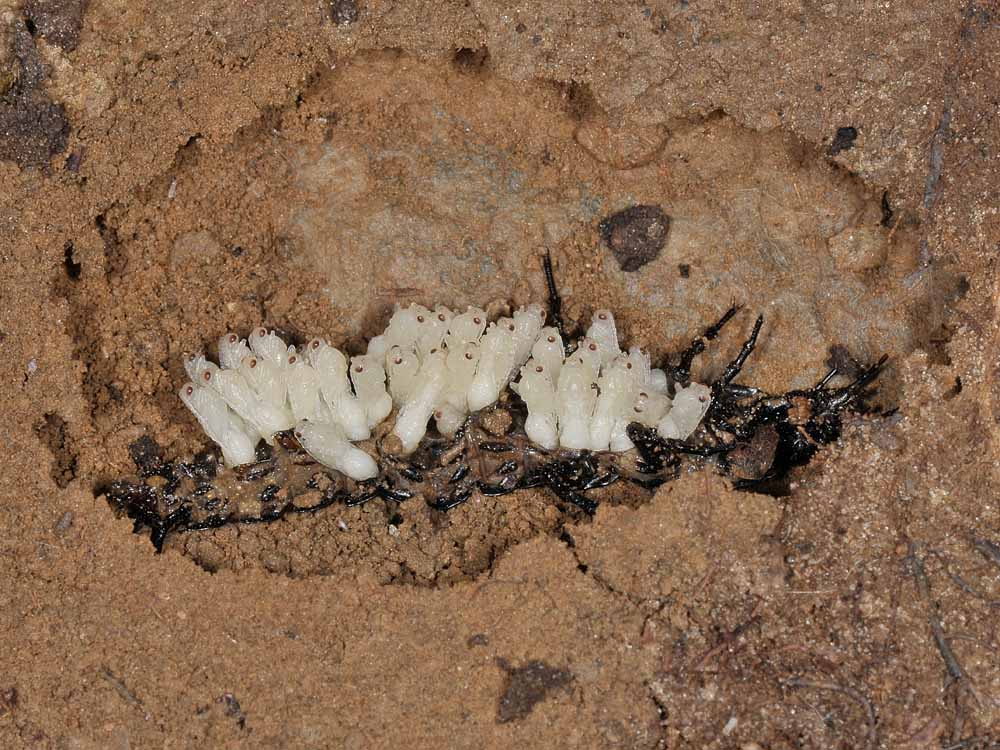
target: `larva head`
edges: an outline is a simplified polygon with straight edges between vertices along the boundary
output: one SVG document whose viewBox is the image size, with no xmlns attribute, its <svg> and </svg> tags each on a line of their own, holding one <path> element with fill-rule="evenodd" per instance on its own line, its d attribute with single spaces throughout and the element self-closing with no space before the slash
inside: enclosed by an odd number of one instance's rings
<svg viewBox="0 0 1000 750">
<path fill-rule="evenodd" d="M 449 371 L 457 375 L 467 375 L 470 377 L 474 372 L 479 360 L 480 354 L 479 346 L 473 342 L 467 342 L 446 350 L 447 354 L 447 367 Z"/>
<path fill-rule="evenodd" d="M 450 347 L 464 342 L 477 341 L 485 330 L 487 322 L 486 314 L 482 309 L 469 307 L 466 312 L 456 315 L 450 320 L 447 339 Z"/>
<path fill-rule="evenodd" d="M 538 337 L 531 349 L 531 357 L 548 361 L 557 359 L 561 361 L 563 359 L 564 351 L 563 341 L 557 328 L 552 327 L 545 327 L 540 330 Z"/>
<path fill-rule="evenodd" d="M 390 347 L 394 345 L 411 345 L 415 343 L 420 333 L 421 328 L 417 318 L 423 315 L 413 304 L 406 308 L 398 307 L 393 314 L 383 335 L 385 341 L 384 345 Z"/>
<path fill-rule="evenodd" d="M 244 356 L 250 354 L 250 349 L 245 340 L 241 339 L 236 333 L 228 333 L 220 337 L 218 344 L 219 360 L 222 367 L 226 369 L 236 369 Z"/>
<path fill-rule="evenodd" d="M 440 348 L 444 341 L 452 315 L 451 311 L 444 307 L 437 307 L 434 312 L 424 309 L 417 314 L 419 334 L 416 345 L 419 352 L 423 355 L 436 348 Z"/>
<path fill-rule="evenodd" d="M 532 338 L 540 331 L 544 324 L 546 313 L 543 307 L 535 302 L 519 309 L 514 313 L 514 319 L 519 331 L 532 331 Z"/>
<path fill-rule="evenodd" d="M 645 384 L 650 380 L 651 364 L 651 360 L 649 355 L 641 350 L 638 346 L 634 346 L 629 349 L 627 357 L 628 361 L 631 365 L 630 370 L 635 381 L 641 385 Z"/>
<path fill-rule="evenodd" d="M 425 306 L 414 303 L 410 305 L 409 309 L 415 320 L 418 325 L 423 325 L 429 323 L 434 314 L 427 308 Z"/>
<path fill-rule="evenodd" d="M 531 349 L 537 338 L 540 331 L 544 325 L 545 313 L 541 306 L 536 304 L 532 304 L 516 311 L 514 315 L 514 327 L 513 337 L 515 344 L 515 360 L 524 361 L 530 354 Z"/>
<path fill-rule="evenodd" d="M 249 343 L 254 354 L 280 366 L 284 366 L 288 356 L 288 345 L 273 331 L 269 332 L 263 327 L 258 327 L 250 334 Z"/>
<path fill-rule="evenodd" d="M 537 392 L 544 384 L 550 391 L 554 384 L 553 374 L 549 369 L 542 361 L 535 359 L 531 359 L 520 369 L 519 391 L 524 398 L 524 389 L 527 388 L 529 392 Z"/>
<path fill-rule="evenodd" d="M 602 362 L 608 362 L 619 354 L 619 341 L 614 317 L 610 310 L 600 309 L 594 313 L 591 324 L 586 333 L 586 337 L 594 341 L 599 347 Z"/>
<path fill-rule="evenodd" d="M 599 370 L 602 360 L 602 355 L 600 346 L 596 340 L 586 337 L 580 340 L 578 347 L 574 353 L 568 359 L 577 362 L 596 375 Z"/>
<path fill-rule="evenodd" d="M 419 370 L 420 365 L 420 361 L 415 352 L 411 349 L 407 347 L 394 346 L 388 351 L 386 359 L 386 370 L 390 378 L 412 376 Z"/>
<path fill-rule="evenodd" d="M 329 345 L 324 342 L 317 349 L 310 349 L 310 361 L 314 368 L 321 372 L 334 372 L 341 373 L 347 370 L 347 360 L 344 354 L 337 348 Z"/>
<path fill-rule="evenodd" d="M 194 402 L 196 389 L 199 387 L 192 382 L 186 382 L 179 391 L 179 396 L 182 401 L 191 411 L 195 412 L 196 410 Z"/>
<path fill-rule="evenodd" d="M 220 369 L 218 366 L 211 362 L 205 361 L 200 369 L 199 368 L 198 376 L 195 382 L 203 386 L 210 386 L 217 375 Z"/>
<path fill-rule="evenodd" d="M 205 367 L 208 361 L 203 354 L 199 353 L 195 354 L 189 353 L 184 353 L 184 367 L 187 374 L 190 379 L 195 382 L 199 382 L 200 373 Z"/>
<path fill-rule="evenodd" d="M 448 308 L 442 305 L 437 305 L 432 313 L 437 325 L 445 327 L 445 331 L 449 326 L 455 314 Z"/>
<path fill-rule="evenodd" d="M 315 366 L 315 361 L 318 354 L 322 349 L 328 346 L 326 341 L 318 337 L 310 340 L 305 346 L 304 354 L 306 359 L 310 364 Z"/>
<path fill-rule="evenodd" d="M 359 398 L 368 398 L 384 392 L 385 370 L 375 358 L 363 354 L 352 358 L 350 364 L 350 376 Z"/>
</svg>

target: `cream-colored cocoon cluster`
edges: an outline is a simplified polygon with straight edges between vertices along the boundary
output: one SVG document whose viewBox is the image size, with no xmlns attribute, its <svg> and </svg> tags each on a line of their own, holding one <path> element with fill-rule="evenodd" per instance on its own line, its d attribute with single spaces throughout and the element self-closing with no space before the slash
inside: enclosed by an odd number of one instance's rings
<svg viewBox="0 0 1000 750">
<path fill-rule="evenodd" d="M 301 352 L 264 328 L 257 328 L 246 341 L 231 333 L 220 338 L 218 366 L 197 354 L 184 363 L 190 379 L 179 393 L 208 436 L 220 446 L 227 465 L 251 463 L 260 439 L 272 444 L 275 434 L 292 428 L 304 449 L 319 462 L 357 480 L 371 479 L 379 472 L 375 459 L 352 443 L 370 438 L 373 429 L 397 410 L 393 431 L 404 453 L 415 451 L 433 419 L 439 433 L 453 436 L 470 414 L 496 403 L 509 384 L 527 404 L 526 433 L 533 442 L 546 449 L 624 451 L 633 447 L 625 429 L 633 420 L 655 428 L 664 438 L 685 439 L 696 429 L 708 408 L 711 390 L 697 383 L 678 389 L 671 399 L 665 372 L 651 368 L 649 356 L 637 347 L 621 351 L 613 315 L 604 309 L 596 313 L 585 337 L 568 357 L 557 329 L 544 327 L 545 311 L 534 303 L 490 323 L 483 310 L 474 307 L 457 314 L 441 306 L 432 311 L 418 304 L 397 309 L 384 332 L 370 341 L 366 354 L 350 358 L 322 339 L 311 340 Z"/>
<path fill-rule="evenodd" d="M 636 346 L 624 352 L 620 348 L 616 325 L 611 311 L 599 310 L 594 314 L 591 325 L 573 353 L 564 358 L 564 345 L 555 329 L 545 328 L 532 347 L 531 357 L 521 369 L 520 378 L 512 386 L 528 406 L 528 416 L 525 428 L 529 438 L 542 448 L 623 452 L 634 447 L 626 432 L 629 423 L 638 422 L 657 429 L 664 438 L 683 439 L 692 434 L 709 408 L 711 390 L 706 386 L 695 383 L 678 389 L 672 400 L 668 395 L 668 379 L 662 370 L 651 368 L 650 356 Z"/>
</svg>

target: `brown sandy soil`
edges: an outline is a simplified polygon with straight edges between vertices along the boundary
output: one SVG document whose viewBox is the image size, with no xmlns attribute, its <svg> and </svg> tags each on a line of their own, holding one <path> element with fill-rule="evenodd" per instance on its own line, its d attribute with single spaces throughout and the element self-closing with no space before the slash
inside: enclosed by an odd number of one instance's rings
<svg viewBox="0 0 1000 750">
<path fill-rule="evenodd" d="M 1000 7 L 995 3 L 770 3 L 735 13 L 730 3 L 286 3 L 0 0 L 0 322 L 4 463 L 0 478 L 0 748 L 285 747 L 1000 748 L 1000 499 L 1000 337 L 996 259 L 1000 246 Z M 100 488 L 133 470 L 128 446 L 149 435 L 174 457 L 200 450 L 205 440 L 175 395 L 184 378 L 180 354 L 260 323 L 356 345 L 400 302 L 462 304 L 543 299 L 539 250 L 551 249 L 571 320 L 585 320 L 596 306 L 613 307 L 628 338 L 660 355 L 677 349 L 735 299 L 768 320 L 744 380 L 782 391 L 821 376 L 833 346 L 861 361 L 892 355 L 881 394 L 896 416 L 850 420 L 843 438 L 795 475 L 789 497 L 737 493 L 710 470 L 687 474 L 649 498 L 614 486 L 593 520 L 562 512 L 540 491 L 473 501 L 443 517 L 416 500 L 391 509 L 380 501 L 261 526 L 177 535 L 160 555 L 106 504 Z M 601 239 L 600 220 L 633 204 L 659 204 L 673 220 L 665 248 L 648 266 L 624 272 Z M 754 315 L 745 311 L 701 365 L 707 377 L 737 348 Z"/>
</svg>

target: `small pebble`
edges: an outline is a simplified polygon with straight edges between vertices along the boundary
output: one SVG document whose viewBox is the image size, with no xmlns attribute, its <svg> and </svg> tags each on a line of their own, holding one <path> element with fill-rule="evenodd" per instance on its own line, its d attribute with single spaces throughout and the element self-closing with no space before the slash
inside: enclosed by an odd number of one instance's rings
<svg viewBox="0 0 1000 750">
<path fill-rule="evenodd" d="M 59 535 L 63 535 L 72 527 L 74 520 L 74 513 L 71 511 L 67 511 L 62 516 L 55 526 L 55 532 Z"/>
<path fill-rule="evenodd" d="M 356 0 L 334 0 L 331 5 L 331 18 L 336 25 L 348 25 L 357 21 L 359 16 L 359 12 Z"/>
<path fill-rule="evenodd" d="M 598 227 L 603 239 L 617 260 L 621 269 L 626 272 L 633 272 L 657 258 L 666 243 L 671 223 L 670 217 L 657 205 L 636 205 L 615 213 L 602 221 Z"/>
</svg>

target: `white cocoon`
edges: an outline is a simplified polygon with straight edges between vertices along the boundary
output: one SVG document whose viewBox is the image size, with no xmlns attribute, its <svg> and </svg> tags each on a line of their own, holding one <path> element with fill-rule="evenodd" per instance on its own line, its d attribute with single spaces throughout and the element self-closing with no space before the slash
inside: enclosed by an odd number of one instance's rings
<svg viewBox="0 0 1000 750">
<path fill-rule="evenodd" d="M 388 416 L 392 409 L 392 399 L 385 388 L 386 372 L 377 358 L 365 355 L 352 357 L 350 370 L 355 393 L 358 400 L 364 407 L 369 429 L 378 424 Z"/>
<path fill-rule="evenodd" d="M 494 323 L 490 324 L 480 342 L 480 356 L 475 376 L 468 389 L 468 403 L 470 411 L 477 411 L 496 402 L 508 375 L 514 359 L 515 344 L 513 336 L 514 325 L 512 319 L 502 319 Z"/>
<path fill-rule="evenodd" d="M 457 348 L 463 344 L 468 343 L 478 342 L 487 326 L 486 312 L 479 308 L 469 307 L 466 312 L 453 316 L 449 324 L 449 330 L 445 340 L 449 349 Z"/>
<path fill-rule="evenodd" d="M 320 463 L 336 470 L 355 480 L 360 481 L 373 478 L 378 475 L 378 466 L 372 457 L 350 443 L 340 425 L 325 423 L 318 423 L 306 421 L 296 426 L 295 435 L 306 452 Z"/>
<path fill-rule="evenodd" d="M 420 360 L 415 351 L 408 347 L 393 346 L 386 355 L 386 370 L 389 381 L 389 390 L 394 404 L 399 407 L 408 399 L 417 381 L 417 374 L 420 368 Z"/>
<path fill-rule="evenodd" d="M 242 361 L 238 370 L 251 386 L 262 401 L 277 407 L 284 406 L 286 400 L 288 383 L 281 368 L 267 360 L 256 356 L 246 356 Z"/>
<path fill-rule="evenodd" d="M 565 358 L 565 351 L 564 344 L 558 330 L 553 327 L 542 328 L 531 350 L 531 358 L 544 367 L 551 381 L 557 382 L 559 373 Z"/>
<path fill-rule="evenodd" d="M 426 433 L 428 423 L 438 403 L 446 383 L 447 375 L 445 356 L 440 349 L 433 354 L 429 354 L 422 364 L 417 377 L 417 382 L 408 399 L 400 409 L 393 432 L 401 440 L 403 453 L 412 453 Z"/>
<path fill-rule="evenodd" d="M 263 402 L 239 371 L 219 369 L 212 364 L 213 369 L 206 369 L 202 374 L 202 381 L 213 389 L 221 396 L 228 406 L 257 431 L 261 438 L 271 445 L 275 433 L 292 428 L 295 422 L 290 409 Z"/>
<path fill-rule="evenodd" d="M 559 435 L 560 446 L 575 450 L 589 449 L 591 443 L 590 430 L 592 417 L 597 398 L 597 393 L 594 372 L 586 361 L 574 355 L 562 367 L 557 385 L 557 400 Z"/>
<path fill-rule="evenodd" d="M 630 362 L 625 357 L 620 357 L 605 367 L 598 381 L 599 392 L 590 426 L 590 449 L 597 451 L 605 451 L 609 449 L 612 433 L 617 423 L 627 415 L 634 403 L 638 390 L 629 368 Z"/>
<path fill-rule="evenodd" d="M 316 419 L 323 414 L 320 393 L 319 378 L 315 369 L 296 355 L 291 355 L 288 366 L 284 373 L 284 379 L 287 385 L 287 391 L 293 415 L 296 421 L 300 421 L 308 419 Z"/>
<path fill-rule="evenodd" d="M 252 434 L 240 417 L 231 411 L 223 399 L 213 390 L 188 382 L 182 388 L 179 395 L 182 401 L 194 415 L 209 438 L 218 444 L 222 450 L 226 465 L 234 466 L 255 461 L 255 447 L 259 438 L 257 434 Z"/>
<path fill-rule="evenodd" d="M 521 376 L 518 382 L 511 385 L 524 401 L 528 410 L 528 416 L 525 425 L 525 431 L 530 440 L 548 450 L 556 449 L 559 440 L 557 424 L 557 402 L 555 388 L 550 374 L 541 360 L 531 359 L 521 370 Z"/>
<path fill-rule="evenodd" d="M 620 354 L 617 330 L 613 315 L 610 310 L 602 309 L 594 313 L 591 324 L 586 333 L 586 337 L 597 344 L 602 364 L 607 364 Z"/>
<path fill-rule="evenodd" d="M 448 349 L 446 357 L 446 381 L 439 406 L 434 415 L 437 428 L 443 435 L 452 436 L 464 421 L 469 412 L 467 394 L 475 374 L 479 359 L 479 347 L 475 343 L 467 342 Z"/>
<path fill-rule="evenodd" d="M 711 405 L 711 390 L 707 385 L 693 383 L 688 386 L 678 390 L 672 401 L 670 411 L 660 421 L 657 427 L 658 432 L 663 438 L 683 440 L 687 438 L 695 431 Z"/>
<path fill-rule="evenodd" d="M 370 436 L 368 417 L 364 406 L 353 394 L 348 374 L 348 365 L 346 357 L 339 350 L 320 340 L 315 340 L 308 346 L 308 356 L 318 376 L 321 395 L 335 422 L 339 423 L 349 440 L 361 440 Z"/>
</svg>

